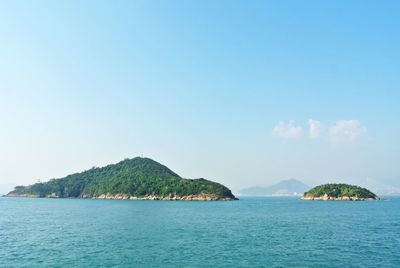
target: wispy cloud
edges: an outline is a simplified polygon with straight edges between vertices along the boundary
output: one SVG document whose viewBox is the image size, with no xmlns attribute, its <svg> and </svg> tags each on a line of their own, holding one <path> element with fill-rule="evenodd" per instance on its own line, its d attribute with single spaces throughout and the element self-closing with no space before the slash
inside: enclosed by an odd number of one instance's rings
<svg viewBox="0 0 400 268">
<path fill-rule="evenodd" d="M 334 125 L 329 128 L 329 139 L 331 143 L 336 144 L 345 143 L 349 143 L 354 141 L 360 137 L 360 135 L 361 135 L 367 131 L 366 127 L 362 126 L 360 122 L 357 120 L 339 120 Z"/>
<path fill-rule="evenodd" d="M 310 119 L 309 122 L 309 132 L 310 136 L 312 139 L 316 139 L 320 137 L 322 131 L 322 127 L 321 122 L 316 120 Z"/>
<path fill-rule="evenodd" d="M 302 133 L 302 129 L 300 126 L 296 126 L 294 121 L 292 120 L 291 120 L 287 123 L 283 122 L 285 121 L 280 121 L 273 129 L 273 134 L 283 139 L 291 139 L 300 137 Z"/>
<path fill-rule="evenodd" d="M 327 141 L 334 145 L 339 144 L 343 144 L 350 143 L 355 141 L 363 134 L 367 131 L 367 128 L 361 124 L 358 120 L 339 120 L 332 124 L 325 124 L 317 120 L 309 119 L 308 124 L 308 129 L 309 137 L 314 140 L 318 139 L 322 139 Z M 302 134 L 302 127 L 296 124 L 292 119 L 286 123 L 285 121 L 280 121 L 273 129 L 273 134 L 278 137 L 284 140 L 292 139 L 300 137 Z"/>
</svg>

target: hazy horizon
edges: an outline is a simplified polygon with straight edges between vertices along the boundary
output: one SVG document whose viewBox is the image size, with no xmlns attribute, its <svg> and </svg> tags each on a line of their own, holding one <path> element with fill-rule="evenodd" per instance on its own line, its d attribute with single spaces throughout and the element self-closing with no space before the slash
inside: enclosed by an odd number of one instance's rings
<svg viewBox="0 0 400 268">
<path fill-rule="evenodd" d="M 0 1 L 0 162 L 0 185 L 25 185 L 61 177 L 97 166 L 102 166 L 137 156 L 149 157 L 165 165 L 183 177 L 209 179 L 226 185 L 235 192 L 248 186 L 267 186 L 285 179 L 297 179 L 311 186 L 328 182 L 346 182 L 364 185 L 368 182 L 399 187 L 400 127 L 397 123 L 400 112 L 399 35 L 400 18 L 397 13 L 400 3 L 395 1 L 339 1 L 331 2 L 301 1 L 236 2 L 226 1 L 183 2 L 119 1 L 115 3 L 103 1 L 46 1 L 40 2 Z"/>
</svg>

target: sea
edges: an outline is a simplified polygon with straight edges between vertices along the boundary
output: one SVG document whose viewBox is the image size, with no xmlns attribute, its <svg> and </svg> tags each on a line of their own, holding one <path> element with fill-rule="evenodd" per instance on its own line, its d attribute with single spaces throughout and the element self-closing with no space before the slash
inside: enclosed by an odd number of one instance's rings
<svg viewBox="0 0 400 268">
<path fill-rule="evenodd" d="M 257 198 L 243 197 L 236 201 L 148 201 L 16 198 L 2 197 L 0 201 L 0 267 L 273 267 L 400 267 L 400 197 L 387 197 L 382 201 L 304 201 L 294 197 L 273 197 Z"/>
</svg>

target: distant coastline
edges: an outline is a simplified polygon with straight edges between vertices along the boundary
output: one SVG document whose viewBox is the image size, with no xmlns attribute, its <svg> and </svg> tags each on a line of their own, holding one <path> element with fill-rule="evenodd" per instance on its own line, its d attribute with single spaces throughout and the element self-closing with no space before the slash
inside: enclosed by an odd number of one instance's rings
<svg viewBox="0 0 400 268">
<path fill-rule="evenodd" d="M 103 195 L 95 196 L 89 195 L 85 195 L 78 197 L 67 197 L 65 198 L 86 199 L 96 199 L 119 200 L 157 200 L 180 201 L 223 201 L 240 200 L 236 197 L 233 198 L 229 197 L 220 197 L 213 195 L 202 194 L 194 195 L 178 196 L 174 195 L 164 196 L 151 195 L 141 196 L 133 196 L 125 194 L 101 194 Z M 10 193 L 2 196 L 7 197 L 30 198 L 64 198 L 66 197 L 61 197 L 54 195 L 50 195 L 44 196 L 29 194 L 20 194 Z"/>
<path fill-rule="evenodd" d="M 301 197 L 301 200 L 312 200 L 319 201 L 317 200 L 324 201 L 368 201 L 381 200 L 385 200 L 382 198 L 377 197 L 375 198 L 366 198 L 354 197 L 350 197 L 346 196 L 342 197 L 322 196 L 324 197 Z"/>
</svg>

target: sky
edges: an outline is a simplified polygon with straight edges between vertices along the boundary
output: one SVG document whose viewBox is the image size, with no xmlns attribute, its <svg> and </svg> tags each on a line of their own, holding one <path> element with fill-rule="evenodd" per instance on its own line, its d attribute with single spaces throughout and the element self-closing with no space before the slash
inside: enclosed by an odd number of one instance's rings
<svg viewBox="0 0 400 268">
<path fill-rule="evenodd" d="M 269 185 L 284 179 L 296 178 L 310 185 L 329 182 L 363 182 L 367 180 L 399 185 L 400 177 L 400 49 L 400 1 L 203 1 L 36 1 L 2 0 L 0 8 L 0 186 L 24 185 L 59 177 L 137 156 L 149 157 L 167 166 L 182 176 L 189 178 L 205 178 L 222 183 L 236 192 L 245 187 Z"/>
</svg>

